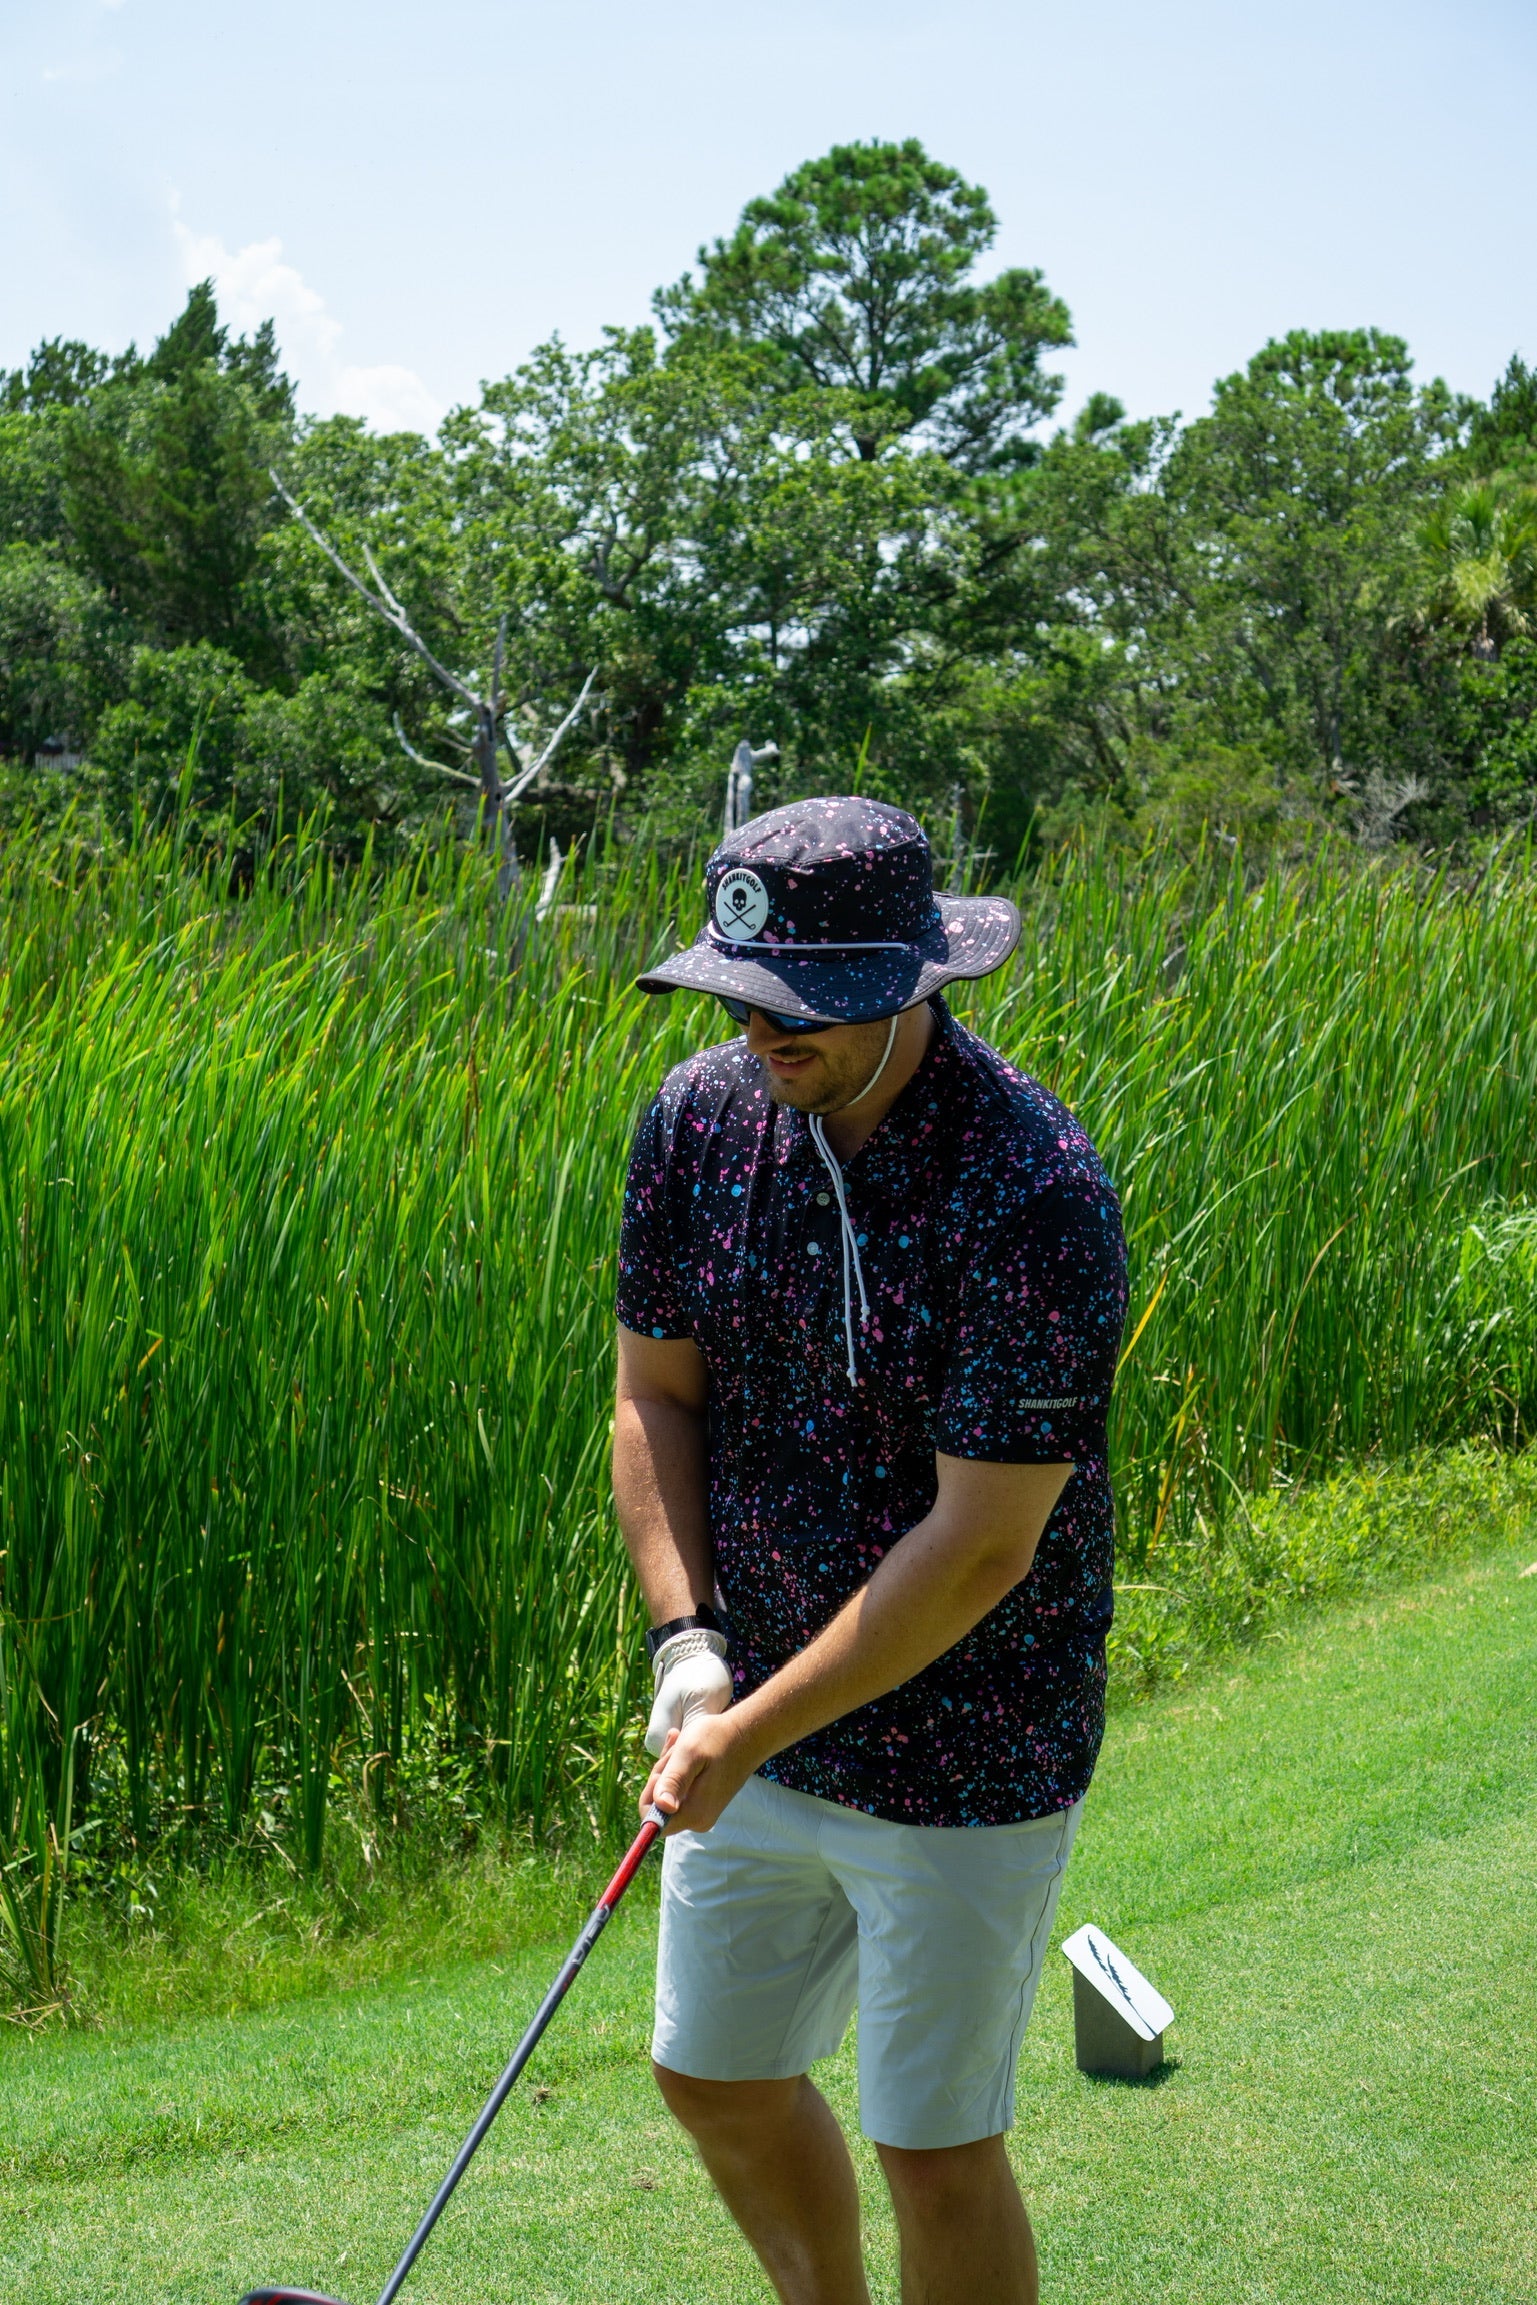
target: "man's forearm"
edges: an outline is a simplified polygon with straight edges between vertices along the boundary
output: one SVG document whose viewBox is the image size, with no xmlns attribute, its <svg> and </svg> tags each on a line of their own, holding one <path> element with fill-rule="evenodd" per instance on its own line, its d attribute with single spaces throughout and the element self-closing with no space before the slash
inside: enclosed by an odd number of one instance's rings
<svg viewBox="0 0 1537 2305">
<path fill-rule="evenodd" d="M 812 1641 L 734 1711 L 733 1728 L 744 1740 L 754 1768 L 780 1750 L 906 1682 L 963 1638 L 1028 1570 L 1029 1562 L 1005 1551 L 978 1554 L 960 1533 L 945 1528 L 932 1513 L 888 1553 L 868 1582 Z"/>
<path fill-rule="evenodd" d="M 644 1796 L 676 1817 L 676 1829 L 708 1830 L 741 1783 L 774 1754 L 908 1681 L 961 1640 L 1031 1569 L 1038 1540 L 1072 1471 L 1071 1465 L 995 1466 L 939 1457 L 939 1494 L 933 1511 L 894 1546 L 865 1585 L 814 1639 L 754 1693 L 720 1717 L 688 1723 L 653 1771 Z"/>
<path fill-rule="evenodd" d="M 703 1416 L 674 1404 L 621 1396 L 616 1405 L 612 1481 L 621 1530 L 653 1622 L 689 1614 L 712 1597 L 714 1577 L 706 1511 L 705 1429 Z"/>
</svg>

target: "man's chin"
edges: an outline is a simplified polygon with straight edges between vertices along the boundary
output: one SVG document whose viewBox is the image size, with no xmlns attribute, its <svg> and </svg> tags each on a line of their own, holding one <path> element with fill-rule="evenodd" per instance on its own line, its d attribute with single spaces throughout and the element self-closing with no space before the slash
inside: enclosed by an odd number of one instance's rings
<svg viewBox="0 0 1537 2305">
<path fill-rule="evenodd" d="M 776 1079 L 770 1070 L 764 1067 L 771 1101 L 809 1115 L 836 1110 L 837 1098 L 823 1087 L 820 1091 L 809 1082 L 783 1081 Z"/>
</svg>

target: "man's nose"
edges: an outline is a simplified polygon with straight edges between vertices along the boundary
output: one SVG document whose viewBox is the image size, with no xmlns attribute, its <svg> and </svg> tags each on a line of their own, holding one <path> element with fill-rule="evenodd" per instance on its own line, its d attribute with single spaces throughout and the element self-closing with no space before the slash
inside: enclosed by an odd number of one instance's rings
<svg viewBox="0 0 1537 2305">
<path fill-rule="evenodd" d="M 763 1011 L 750 1007 L 745 1037 L 750 1054 L 761 1056 L 771 1051 L 793 1045 L 794 1036 L 786 1034 L 783 1029 L 773 1024 Z"/>
</svg>

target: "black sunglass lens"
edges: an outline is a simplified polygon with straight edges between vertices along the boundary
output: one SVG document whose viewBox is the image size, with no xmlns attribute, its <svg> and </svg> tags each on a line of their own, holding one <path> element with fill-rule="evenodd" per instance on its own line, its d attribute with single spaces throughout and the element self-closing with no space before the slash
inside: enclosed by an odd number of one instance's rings
<svg viewBox="0 0 1537 2305">
<path fill-rule="evenodd" d="M 827 1029 L 822 1021 L 784 1014 L 761 1008 L 760 1013 L 776 1028 L 788 1033 L 803 1033 Z M 734 1021 L 746 1025 L 753 1012 L 753 1006 L 730 997 L 717 995 L 720 1004 Z"/>
</svg>

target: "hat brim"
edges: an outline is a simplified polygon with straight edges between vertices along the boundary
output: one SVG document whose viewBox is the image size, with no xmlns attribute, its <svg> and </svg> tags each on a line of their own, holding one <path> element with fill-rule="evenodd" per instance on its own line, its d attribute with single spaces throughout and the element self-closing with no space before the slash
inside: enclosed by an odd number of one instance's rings
<svg viewBox="0 0 1537 2305">
<path fill-rule="evenodd" d="M 731 998 L 810 1021 L 832 1024 L 870 1021 L 920 1003 L 952 980 L 981 978 L 1001 966 L 1020 940 L 1020 915 L 1006 897 L 938 897 L 939 925 L 911 946 L 822 957 L 754 945 L 751 950 L 733 951 L 703 929 L 692 946 L 636 979 L 638 989 L 650 993 L 690 990 Z"/>
</svg>

